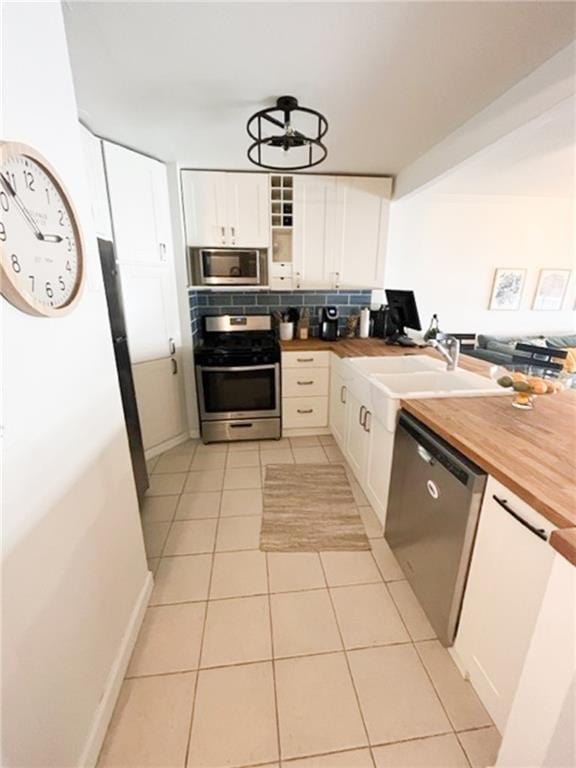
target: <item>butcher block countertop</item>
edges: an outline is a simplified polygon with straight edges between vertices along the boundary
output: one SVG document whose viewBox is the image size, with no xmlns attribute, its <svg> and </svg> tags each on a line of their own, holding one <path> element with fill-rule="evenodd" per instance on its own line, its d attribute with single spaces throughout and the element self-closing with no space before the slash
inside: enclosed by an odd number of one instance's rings
<svg viewBox="0 0 576 768">
<path fill-rule="evenodd" d="M 512 407 L 508 397 L 440 398 L 402 401 L 402 407 L 519 496 L 561 530 L 551 537 L 551 545 L 576 566 L 576 391 L 571 390 L 559 394 L 537 398 L 533 411 L 521 411 Z M 282 342 L 282 351 L 308 351 L 329 350 L 341 357 L 384 356 L 411 354 L 429 354 L 435 357 L 439 355 L 432 349 L 389 347 L 380 340 L 370 338 L 325 342 L 317 339 Z M 460 367 L 488 376 L 490 364 L 461 354 Z"/>
</svg>

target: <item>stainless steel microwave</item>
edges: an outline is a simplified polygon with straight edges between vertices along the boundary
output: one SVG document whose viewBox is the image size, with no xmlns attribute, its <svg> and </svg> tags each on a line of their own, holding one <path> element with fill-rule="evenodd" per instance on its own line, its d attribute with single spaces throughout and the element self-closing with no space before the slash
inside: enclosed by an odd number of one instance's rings
<svg viewBox="0 0 576 768">
<path fill-rule="evenodd" d="M 221 286 L 250 286 L 267 284 L 267 249 L 213 248 L 190 248 L 189 252 L 190 276 L 194 285 Z"/>
</svg>

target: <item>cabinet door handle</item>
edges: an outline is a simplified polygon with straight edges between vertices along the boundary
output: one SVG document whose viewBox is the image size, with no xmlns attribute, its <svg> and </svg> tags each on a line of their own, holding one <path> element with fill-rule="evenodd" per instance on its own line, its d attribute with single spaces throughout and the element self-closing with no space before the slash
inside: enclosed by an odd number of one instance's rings
<svg viewBox="0 0 576 768">
<path fill-rule="evenodd" d="M 335 277 L 335 288 L 338 289 L 340 285 L 340 272 L 336 272 L 334 273 Z"/>
<path fill-rule="evenodd" d="M 233 225 L 230 229 L 231 233 L 231 240 L 233 245 L 234 245 L 236 241 L 235 228 Z"/>
<path fill-rule="evenodd" d="M 365 406 L 361 405 L 359 412 L 359 421 L 360 425 L 364 428 L 365 424 L 365 416 L 366 410 Z"/>
<path fill-rule="evenodd" d="M 532 532 L 534 534 L 545 541 L 547 541 L 546 531 L 544 529 L 538 528 L 525 520 L 509 506 L 507 500 L 501 499 L 493 493 L 493 498 L 502 508 L 522 525 Z"/>
<path fill-rule="evenodd" d="M 297 409 L 297 412 L 300 414 L 309 414 L 313 413 L 313 409 Z"/>
<path fill-rule="evenodd" d="M 222 244 L 225 244 L 226 242 L 226 231 L 224 226 L 221 226 L 220 228 L 221 232 L 221 236 Z"/>
<path fill-rule="evenodd" d="M 300 363 L 310 363 L 314 361 L 314 358 L 297 358 L 297 362 Z"/>
<path fill-rule="evenodd" d="M 178 372 L 178 364 L 176 359 L 172 358 L 171 357 L 172 373 L 174 375 L 176 375 Z"/>
<path fill-rule="evenodd" d="M 174 338 L 170 337 L 172 338 L 169 338 L 169 354 L 173 356 L 176 352 L 176 346 Z"/>
<path fill-rule="evenodd" d="M 313 385 L 315 381 L 311 380 L 309 381 L 297 381 L 297 384 L 300 385 Z"/>
<path fill-rule="evenodd" d="M 345 385 L 341 386 L 340 395 L 340 402 L 343 404 L 347 403 L 346 396 L 347 389 Z"/>
<path fill-rule="evenodd" d="M 162 261 L 166 261 L 166 244 L 164 243 L 159 243 L 159 247 L 160 259 Z"/>
<path fill-rule="evenodd" d="M 371 430 L 371 412 L 368 410 L 366 410 L 364 419 L 364 423 L 363 425 L 364 429 L 368 434 Z"/>
<path fill-rule="evenodd" d="M 300 272 L 296 272 L 296 288 L 299 289 L 300 289 L 301 285 L 301 274 Z"/>
</svg>

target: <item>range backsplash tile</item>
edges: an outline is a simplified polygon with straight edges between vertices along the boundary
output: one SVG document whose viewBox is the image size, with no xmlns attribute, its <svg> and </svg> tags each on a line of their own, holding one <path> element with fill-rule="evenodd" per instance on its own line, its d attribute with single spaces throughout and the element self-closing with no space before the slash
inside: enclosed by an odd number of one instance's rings
<svg viewBox="0 0 576 768">
<path fill-rule="evenodd" d="M 337 305 L 340 313 L 340 328 L 344 328 L 347 317 L 351 314 L 358 314 L 363 307 L 370 306 L 372 291 L 366 290 L 321 292 L 317 291 L 296 291 L 290 292 L 266 290 L 248 292 L 232 291 L 207 291 L 189 290 L 189 302 L 192 334 L 194 342 L 201 333 L 201 316 L 206 315 L 237 314 L 268 314 L 276 310 L 306 306 L 309 310 L 311 336 L 317 336 L 319 325 L 319 311 L 322 306 Z"/>
</svg>

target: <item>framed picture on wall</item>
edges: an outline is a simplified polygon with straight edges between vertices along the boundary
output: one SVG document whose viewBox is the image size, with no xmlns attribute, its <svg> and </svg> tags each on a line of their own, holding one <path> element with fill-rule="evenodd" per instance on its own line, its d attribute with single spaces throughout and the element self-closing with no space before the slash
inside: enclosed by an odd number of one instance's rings
<svg viewBox="0 0 576 768">
<path fill-rule="evenodd" d="M 492 290 L 489 307 L 490 310 L 518 310 L 520 306 L 526 274 L 526 269 L 518 269 L 498 268 L 495 272 Z"/>
<path fill-rule="evenodd" d="M 556 311 L 561 309 L 563 304 L 571 273 L 571 270 L 563 269 L 541 269 L 533 303 L 533 310 L 550 311 Z"/>
</svg>

